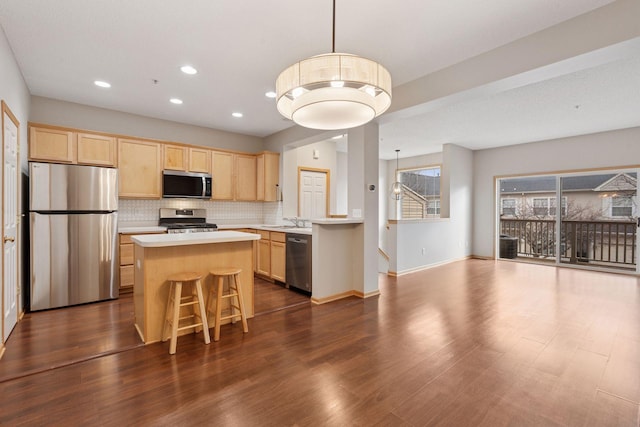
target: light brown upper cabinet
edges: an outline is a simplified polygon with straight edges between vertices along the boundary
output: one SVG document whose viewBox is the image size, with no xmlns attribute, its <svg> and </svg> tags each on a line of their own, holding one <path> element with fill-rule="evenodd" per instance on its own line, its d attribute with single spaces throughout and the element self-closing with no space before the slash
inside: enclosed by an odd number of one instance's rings
<svg viewBox="0 0 640 427">
<path fill-rule="evenodd" d="M 153 142 L 125 139 L 118 139 L 119 177 L 120 190 L 119 196 L 123 198 L 161 198 L 162 157 L 162 148 L 160 144 Z"/>
<path fill-rule="evenodd" d="M 163 168 L 169 170 L 187 171 L 187 160 L 188 162 L 187 153 L 187 147 L 172 145 L 164 144 L 163 147 L 164 155 Z"/>
<path fill-rule="evenodd" d="M 234 200 L 234 195 L 233 177 L 234 169 L 234 156 L 232 153 L 212 151 L 212 156 L 212 198 L 215 200 Z"/>
<path fill-rule="evenodd" d="M 63 128 L 40 126 L 30 126 L 29 131 L 30 135 L 29 142 L 29 160 L 36 161 L 115 167 L 117 163 L 116 139 L 112 136 L 81 132 L 76 132 Z"/>
<path fill-rule="evenodd" d="M 74 132 L 61 129 L 51 128 L 43 128 L 31 126 L 29 134 L 29 160 L 62 163 L 76 163 L 76 136 Z"/>
<path fill-rule="evenodd" d="M 211 150 L 206 149 L 194 148 L 189 148 L 189 159 L 188 164 L 190 172 L 211 173 Z"/>
<path fill-rule="evenodd" d="M 257 158 L 257 201 L 276 201 L 279 196 L 278 186 L 279 180 L 279 154 L 266 152 L 258 155 Z"/>
<path fill-rule="evenodd" d="M 77 163 L 84 165 L 95 165 L 113 167 L 117 166 L 117 153 L 116 138 L 109 136 L 85 133 L 77 133 Z"/>
<path fill-rule="evenodd" d="M 256 201 L 256 156 L 247 154 L 237 154 L 225 152 L 212 151 L 212 159 L 213 199 L 220 200 Z"/>
<path fill-rule="evenodd" d="M 236 154 L 235 157 L 236 162 L 235 175 L 235 200 L 244 201 L 255 201 L 257 196 L 256 185 L 256 156 L 250 155 Z"/>
</svg>

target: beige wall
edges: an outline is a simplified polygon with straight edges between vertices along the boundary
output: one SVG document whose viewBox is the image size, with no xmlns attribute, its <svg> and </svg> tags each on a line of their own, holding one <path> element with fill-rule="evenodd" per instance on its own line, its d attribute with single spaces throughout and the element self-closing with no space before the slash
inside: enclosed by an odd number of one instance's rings
<svg viewBox="0 0 640 427">
<path fill-rule="evenodd" d="M 494 184 L 496 177 L 501 177 L 526 174 L 556 173 L 566 171 L 612 168 L 626 169 L 625 166 L 640 166 L 640 127 L 532 143 L 478 151 L 474 151 L 474 198 L 473 255 L 492 257 L 496 239 L 495 235 L 496 223 L 496 197 Z"/>
<path fill-rule="evenodd" d="M 258 152 L 263 150 L 263 143 L 261 138 L 190 125 L 111 110 L 41 97 L 33 96 L 31 100 L 31 112 L 29 121 L 33 122 L 127 135 L 136 137 L 149 138 L 247 152 Z"/>
</svg>

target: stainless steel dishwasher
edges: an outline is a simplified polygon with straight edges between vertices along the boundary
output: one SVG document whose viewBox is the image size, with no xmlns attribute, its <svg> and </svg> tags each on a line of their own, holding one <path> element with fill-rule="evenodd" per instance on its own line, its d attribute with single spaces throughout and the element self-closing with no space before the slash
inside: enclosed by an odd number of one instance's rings
<svg viewBox="0 0 640 427">
<path fill-rule="evenodd" d="M 312 236 L 304 234 L 287 233 L 286 250 L 286 286 L 298 289 L 308 293 L 312 292 Z"/>
</svg>

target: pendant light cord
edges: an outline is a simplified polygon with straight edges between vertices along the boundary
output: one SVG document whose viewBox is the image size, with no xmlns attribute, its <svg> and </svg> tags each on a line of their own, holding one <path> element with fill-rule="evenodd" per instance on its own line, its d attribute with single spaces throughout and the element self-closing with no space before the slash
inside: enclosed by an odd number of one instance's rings
<svg viewBox="0 0 640 427">
<path fill-rule="evenodd" d="M 335 0 L 333 0 L 333 19 L 332 38 L 332 53 L 335 53 L 335 23 L 336 19 L 335 10 Z"/>
</svg>

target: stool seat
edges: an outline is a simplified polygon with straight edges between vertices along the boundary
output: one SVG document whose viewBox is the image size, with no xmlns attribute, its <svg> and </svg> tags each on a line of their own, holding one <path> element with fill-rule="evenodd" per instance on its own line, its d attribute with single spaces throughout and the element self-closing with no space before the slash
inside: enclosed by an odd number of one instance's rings
<svg viewBox="0 0 640 427">
<path fill-rule="evenodd" d="M 170 336 L 170 354 L 175 354 L 177 343 L 178 332 L 183 330 L 194 329 L 196 333 L 202 327 L 205 344 L 209 344 L 210 340 L 205 305 L 202 288 L 201 281 L 203 274 L 195 272 L 181 272 L 170 275 L 167 279 L 170 285 L 163 331 L 162 340 L 164 343 Z M 186 291 L 190 289 L 191 293 L 183 294 L 183 284 Z M 197 304 L 198 310 L 195 309 Z"/>
<path fill-rule="evenodd" d="M 218 341 L 220 336 L 220 325 L 222 320 L 230 319 L 233 324 L 239 316 L 242 322 L 244 332 L 248 333 L 248 328 L 241 286 L 239 277 L 242 269 L 234 267 L 211 268 L 210 273 L 213 277 L 213 285 L 210 289 L 207 304 L 206 315 L 210 312 L 214 311 L 213 302 L 215 299 L 214 336 L 214 341 Z M 229 298 L 229 314 L 222 317 L 222 301 Z M 226 293 L 224 291 L 224 279 L 227 278 L 228 285 L 228 289 Z"/>
<path fill-rule="evenodd" d="M 190 281 L 201 280 L 203 276 L 203 274 L 195 272 L 181 272 L 179 273 L 173 274 L 167 278 L 167 281 L 180 282 L 186 282 Z"/>
<path fill-rule="evenodd" d="M 240 274 L 242 270 L 240 268 L 230 267 L 222 267 L 218 268 L 215 268 L 211 270 L 210 269 L 210 274 L 214 276 L 228 276 L 233 275 Z"/>
</svg>

